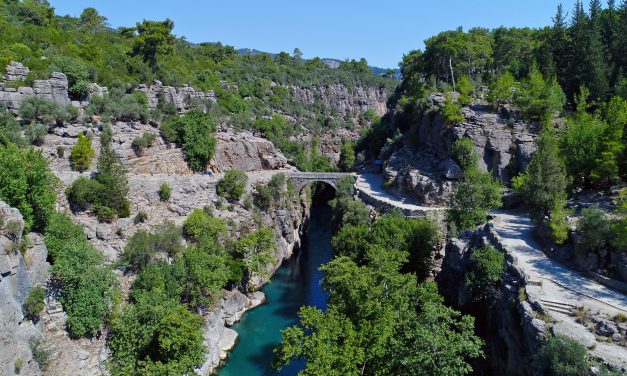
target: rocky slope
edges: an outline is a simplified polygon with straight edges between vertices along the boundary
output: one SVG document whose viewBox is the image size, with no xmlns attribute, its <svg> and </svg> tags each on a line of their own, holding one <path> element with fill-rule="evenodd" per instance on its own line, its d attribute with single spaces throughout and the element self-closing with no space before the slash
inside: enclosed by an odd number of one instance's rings
<svg viewBox="0 0 627 376">
<path fill-rule="evenodd" d="M 533 141 L 538 132 L 537 127 L 533 124 L 521 121 L 512 114 L 491 112 L 485 105 L 476 105 L 462 108 L 464 120 L 451 125 L 446 122 L 439 110 L 444 101 L 444 96 L 435 93 L 431 98 L 431 104 L 418 116 L 418 120 L 410 124 L 411 130 L 405 138 L 393 145 L 384 148 L 382 157 L 385 161 L 383 165 L 383 173 L 387 181 L 391 183 L 394 189 L 413 196 L 426 205 L 438 205 L 448 202 L 455 181 L 460 178 L 461 170 L 450 157 L 452 145 L 456 140 L 466 137 L 470 139 L 481 157 L 480 166 L 486 171 L 492 171 L 493 175 L 504 183 L 508 183 L 517 172 L 522 170 L 530 160 L 535 148 Z"/>
</svg>

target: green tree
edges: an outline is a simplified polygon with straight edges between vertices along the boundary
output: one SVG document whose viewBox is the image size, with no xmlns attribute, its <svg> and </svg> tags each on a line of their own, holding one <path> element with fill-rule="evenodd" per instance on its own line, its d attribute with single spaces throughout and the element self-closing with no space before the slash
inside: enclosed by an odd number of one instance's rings
<svg viewBox="0 0 627 376">
<path fill-rule="evenodd" d="M 164 21 L 155 21 L 145 20 L 141 23 L 137 23 L 136 27 L 137 31 L 137 35 L 134 40 L 133 47 L 133 53 L 142 57 L 146 62 L 150 62 L 153 73 L 157 71 L 157 59 L 158 55 L 169 55 L 173 50 L 174 37 L 171 33 L 174 27 L 173 20 L 167 19 Z"/>
<path fill-rule="evenodd" d="M 515 190 L 519 193 L 535 219 L 539 221 L 553 212 L 564 207 L 566 198 L 566 189 L 568 181 L 565 166 L 560 154 L 556 137 L 551 131 L 545 130 L 536 140 L 537 151 L 524 173 L 514 178 L 512 184 Z"/>
<path fill-rule="evenodd" d="M 207 164 L 215 153 L 216 141 L 213 135 L 215 131 L 215 124 L 211 117 L 207 114 L 195 109 L 187 113 L 181 117 L 174 117 L 167 119 L 162 125 L 162 132 L 167 140 L 171 142 L 177 142 L 182 146 L 185 152 L 185 158 L 188 165 L 194 172 L 205 171 Z"/>
<path fill-rule="evenodd" d="M 466 272 L 465 279 L 465 284 L 473 293 L 477 299 L 484 299 L 489 298 L 502 280 L 505 269 L 505 254 L 488 245 L 477 249 L 474 249 L 469 260 L 469 271 Z"/>
<path fill-rule="evenodd" d="M 156 243 L 156 236 L 149 234 L 146 230 L 140 229 L 131 236 L 124 248 L 124 253 L 121 262 L 125 264 L 127 268 L 136 272 L 146 267 L 153 259 L 157 252 Z"/>
<path fill-rule="evenodd" d="M 562 336 L 550 336 L 540 349 L 538 355 L 538 359 L 543 367 L 546 374 L 553 376 L 582 376 L 589 373 L 589 367 L 586 360 L 587 351 L 585 347 L 576 341 L 568 337 Z"/>
<path fill-rule="evenodd" d="M 71 164 L 73 169 L 82 172 L 90 168 L 92 161 L 95 156 L 95 152 L 91 144 L 91 140 L 81 133 L 79 133 L 77 142 L 71 150 L 70 158 Z"/>
<path fill-rule="evenodd" d="M 582 209 L 582 217 L 577 225 L 577 231 L 581 234 L 579 242 L 584 249 L 588 251 L 592 251 L 597 250 L 606 245 L 608 240 L 611 236 L 610 222 L 605 213 L 596 205 Z"/>
<path fill-rule="evenodd" d="M 497 111 L 501 105 L 513 102 L 514 90 L 516 86 L 516 82 L 514 76 L 508 71 L 507 71 L 500 75 L 490 84 L 489 89 L 488 99 L 492 105 Z"/>
<path fill-rule="evenodd" d="M 354 167 L 355 161 L 356 160 L 354 147 L 352 142 L 344 141 L 341 148 L 339 166 L 343 171 L 352 171 Z"/>
<path fill-rule="evenodd" d="M 272 230 L 268 228 L 263 228 L 252 232 L 239 240 L 236 245 L 237 252 L 241 255 L 249 277 L 254 275 L 258 275 L 264 278 L 269 278 L 270 274 L 268 268 L 274 261 L 274 253 L 276 250 L 276 243 L 275 236 Z"/>
<path fill-rule="evenodd" d="M 56 195 L 55 190 L 58 180 L 53 174 L 46 159 L 39 150 L 30 147 L 25 148 L 10 144 L 5 146 L 0 143 L 0 198 L 8 204 L 18 209 L 25 220 L 24 230 L 26 233 L 32 230 L 43 232 L 55 210 Z"/>
<path fill-rule="evenodd" d="M 248 181 L 248 177 L 243 171 L 232 169 L 227 171 L 222 179 L 218 183 L 216 187 L 216 191 L 219 196 L 224 197 L 228 200 L 232 202 L 237 201 L 243 195 L 246 190 L 246 186 Z"/>
<path fill-rule="evenodd" d="M 196 246 L 192 246 L 183 252 L 182 256 L 177 258 L 175 266 L 177 278 L 181 287 L 181 301 L 189 305 L 190 309 L 200 309 L 204 310 L 220 297 L 220 292 L 228 280 L 230 276 L 224 255 L 213 252 L 209 252 L 206 248 L 202 249 Z"/>
<path fill-rule="evenodd" d="M 89 86 L 87 65 L 81 60 L 77 58 L 69 56 L 61 56 L 53 59 L 53 70 L 57 70 L 63 73 L 67 76 L 69 88 L 69 94 L 76 98 L 84 98 L 88 93 Z"/>
<path fill-rule="evenodd" d="M 485 222 L 489 210 L 501 206 L 502 186 L 489 172 L 482 172 L 478 165 L 479 157 L 471 141 L 466 139 L 460 139 L 454 143 L 452 150 L 453 157 L 460 166 L 463 174 L 461 180 L 454 189 L 449 209 L 447 215 L 448 220 L 453 222 L 460 229 L 470 229 L 480 224 Z"/>
<path fill-rule="evenodd" d="M 80 15 L 79 20 L 81 28 L 90 34 L 95 34 L 104 30 L 107 25 L 107 18 L 99 14 L 95 8 L 89 7 L 83 10 Z"/>
<path fill-rule="evenodd" d="M 130 204 L 127 198 L 129 190 L 126 169 L 121 163 L 111 145 L 112 132 L 111 127 L 107 125 L 103 130 L 101 137 L 101 147 L 97 165 L 98 171 L 95 180 L 99 182 L 103 187 L 106 187 L 106 194 L 100 196 L 98 200 L 98 204 L 111 209 L 121 217 L 128 217 L 130 214 Z"/>
<path fill-rule="evenodd" d="M 183 225 L 183 230 L 186 236 L 195 242 L 200 243 L 208 241 L 212 243 L 215 243 L 226 233 L 227 229 L 226 225 L 223 219 L 213 217 L 203 210 L 199 209 L 195 209 L 186 219 Z"/>
</svg>

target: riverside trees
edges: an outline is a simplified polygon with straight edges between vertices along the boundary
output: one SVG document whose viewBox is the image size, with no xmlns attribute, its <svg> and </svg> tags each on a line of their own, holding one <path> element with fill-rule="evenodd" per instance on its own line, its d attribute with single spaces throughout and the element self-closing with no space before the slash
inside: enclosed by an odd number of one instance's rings
<svg viewBox="0 0 627 376">
<path fill-rule="evenodd" d="M 296 359 L 305 360 L 304 375 L 336 374 L 340 375 L 365 375 L 386 374 L 405 375 L 428 374 L 456 375 L 469 373 L 472 369 L 468 361 L 481 355 L 482 341 L 473 334 L 473 319 L 445 306 L 433 282 L 421 282 L 415 273 L 424 269 L 411 259 L 427 260 L 434 247 L 438 228 L 425 219 L 408 219 L 399 216 L 385 215 L 371 225 L 342 227 L 332 241 L 337 254 L 331 262 L 322 267 L 324 289 L 330 293 L 326 312 L 310 307 L 302 307 L 299 313 L 300 323 L 284 330 L 282 344 L 276 350 L 275 366 L 280 367 Z"/>
</svg>

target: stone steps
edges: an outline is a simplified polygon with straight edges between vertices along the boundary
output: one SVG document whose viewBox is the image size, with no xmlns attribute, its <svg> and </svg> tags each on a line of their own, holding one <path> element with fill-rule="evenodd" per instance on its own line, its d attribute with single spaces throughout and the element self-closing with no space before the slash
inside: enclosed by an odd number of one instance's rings
<svg viewBox="0 0 627 376">
<path fill-rule="evenodd" d="M 545 299 L 541 299 L 542 303 L 547 307 L 547 309 L 560 313 L 567 314 L 571 314 L 572 312 L 576 307 L 576 306 L 568 303 L 551 300 Z"/>
</svg>

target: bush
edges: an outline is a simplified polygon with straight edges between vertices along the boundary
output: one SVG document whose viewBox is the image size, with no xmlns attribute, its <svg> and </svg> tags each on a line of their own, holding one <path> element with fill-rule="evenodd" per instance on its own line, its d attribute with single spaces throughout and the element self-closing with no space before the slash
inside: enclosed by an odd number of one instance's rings
<svg viewBox="0 0 627 376">
<path fill-rule="evenodd" d="M 196 242 L 202 242 L 206 240 L 214 242 L 218 240 L 227 231 L 227 227 L 222 219 L 213 217 L 208 214 L 204 211 L 200 209 L 195 209 L 184 222 L 183 227 L 184 234 L 192 240 Z"/>
<path fill-rule="evenodd" d="M 246 189 L 246 186 L 248 179 L 247 175 L 243 172 L 238 170 L 233 169 L 226 172 L 225 176 L 221 179 L 217 185 L 216 190 L 218 195 L 227 199 L 232 202 L 237 201 L 242 196 Z"/>
<path fill-rule="evenodd" d="M 159 191 L 159 197 L 162 202 L 168 202 L 171 197 L 172 188 L 169 184 L 165 182 L 161 184 Z"/>
<path fill-rule="evenodd" d="M 61 56 L 54 59 L 52 63 L 52 70 L 59 71 L 63 73 L 67 76 L 69 88 L 69 93 L 75 98 L 81 99 L 87 95 L 89 87 L 87 66 L 80 59 L 68 56 Z"/>
<path fill-rule="evenodd" d="M 48 132 L 47 126 L 40 124 L 30 124 L 25 127 L 24 131 L 24 135 L 28 143 L 35 145 L 40 146 L 42 145 Z"/>
<path fill-rule="evenodd" d="M 151 262 L 156 252 L 154 236 L 148 233 L 147 231 L 140 229 L 129 239 L 125 247 L 121 262 L 125 265 L 127 269 L 137 272 L 141 270 Z"/>
<path fill-rule="evenodd" d="M 555 376 L 583 376 L 588 374 L 589 368 L 586 359 L 587 351 L 585 347 L 576 341 L 568 337 L 558 335 L 549 337 L 540 349 L 538 355 L 539 362 L 542 367 L 545 374 Z"/>
<path fill-rule="evenodd" d="M 25 123 L 29 124 L 35 122 L 41 122 L 45 124 L 51 124 L 55 122 L 63 122 L 64 118 L 62 111 L 58 107 L 55 102 L 36 96 L 30 96 L 23 100 L 20 105 L 19 114 Z"/>
<path fill-rule="evenodd" d="M 92 207 L 92 209 L 98 220 L 101 222 L 111 223 L 116 217 L 116 212 L 114 209 L 104 205 L 96 203 Z"/>
<path fill-rule="evenodd" d="M 49 363 L 50 358 L 52 354 L 52 350 L 44 340 L 40 339 L 30 339 L 29 342 L 29 346 L 31 350 L 33 358 L 38 365 L 40 369 L 45 371 Z"/>
<path fill-rule="evenodd" d="M 463 121 L 465 119 L 461 111 L 461 107 L 458 103 L 454 102 L 450 93 L 445 94 L 445 100 L 441 109 L 442 115 L 447 123 L 455 123 Z"/>
<path fill-rule="evenodd" d="M 458 140 L 453 144 L 451 153 L 453 158 L 463 171 L 468 171 L 477 168 L 479 159 L 480 158 L 478 154 L 475 149 L 474 145 L 471 139 L 467 138 L 463 138 Z"/>
<path fill-rule="evenodd" d="M 216 141 L 213 135 L 215 131 L 215 124 L 213 120 L 209 115 L 198 110 L 193 110 L 180 117 L 172 117 L 167 119 L 162 123 L 161 128 L 162 135 L 167 141 L 179 143 L 185 152 L 185 158 L 188 165 L 192 170 L 198 172 L 205 171 L 207 163 L 213 156 L 215 152 Z"/>
<path fill-rule="evenodd" d="M 22 305 L 22 309 L 25 316 L 26 317 L 32 320 L 38 318 L 39 314 L 45 307 L 44 300 L 46 293 L 45 289 L 39 286 L 34 286 L 29 292 L 25 300 Z"/>
<path fill-rule="evenodd" d="M 91 142 L 86 136 L 81 133 L 79 133 L 77 142 L 71 151 L 70 157 L 71 165 L 72 169 L 79 171 L 84 171 L 90 168 L 92 160 L 95 156 L 95 152 L 92 147 Z"/>
<path fill-rule="evenodd" d="M 134 224 L 144 223 L 148 218 L 148 215 L 143 211 L 139 211 L 136 215 L 134 219 Z"/>
<path fill-rule="evenodd" d="M 470 259 L 470 267 L 465 277 L 465 284 L 473 293 L 477 298 L 483 298 L 488 297 L 502 280 L 503 274 L 505 270 L 505 255 L 489 245 L 484 247 L 473 250 Z"/>
<path fill-rule="evenodd" d="M 66 214 L 55 213 L 51 218 L 45 234 L 45 243 L 49 251 L 49 255 L 52 261 L 52 274 L 61 284 L 61 302 L 67 314 L 67 325 L 72 336 L 95 335 L 100 329 L 106 314 L 112 309 L 114 297 L 118 294 L 118 280 L 109 267 L 104 266 L 103 255 L 90 244 L 85 235 L 81 226 L 73 224 L 70 218 Z"/>
<path fill-rule="evenodd" d="M 152 146 L 156 140 L 156 134 L 149 132 L 144 132 L 142 135 L 135 138 L 132 143 L 132 146 L 138 155 L 142 155 L 144 150 Z"/>
<path fill-rule="evenodd" d="M 25 224 L 25 233 L 33 230 L 43 232 L 51 215 L 54 211 L 56 199 L 55 189 L 58 180 L 50 171 L 47 160 L 43 157 L 41 152 L 32 148 L 21 148 L 12 144 L 4 146 L 0 144 L 0 198 L 8 204 L 18 209 L 24 218 Z"/>
<path fill-rule="evenodd" d="M 596 205 L 583 209 L 582 213 L 582 217 L 577 225 L 577 229 L 581 234 L 579 241 L 582 247 L 589 251 L 597 250 L 605 246 L 612 233 L 610 226 L 610 222 L 605 213 Z"/>
<path fill-rule="evenodd" d="M 65 154 L 65 147 L 63 146 L 58 146 L 56 150 L 58 159 L 59 158 L 64 158 Z"/>
<path fill-rule="evenodd" d="M 92 204 L 98 202 L 101 195 L 106 194 L 106 188 L 101 185 L 98 181 L 83 177 L 79 177 L 75 182 L 66 189 L 66 196 L 73 212 L 78 212 L 86 210 L 90 208 Z"/>
</svg>

